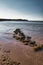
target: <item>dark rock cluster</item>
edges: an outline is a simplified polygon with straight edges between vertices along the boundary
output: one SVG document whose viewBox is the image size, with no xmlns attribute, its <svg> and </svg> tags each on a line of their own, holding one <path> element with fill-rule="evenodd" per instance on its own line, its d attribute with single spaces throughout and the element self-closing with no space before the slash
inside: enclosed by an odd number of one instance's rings
<svg viewBox="0 0 43 65">
<path fill-rule="evenodd" d="M 42 50 L 43 46 L 42 45 L 38 45 L 37 46 L 36 41 L 31 40 L 31 37 L 30 36 L 26 36 L 21 30 L 21 28 L 20 30 L 19 28 L 15 30 L 13 36 L 13 38 L 17 38 L 16 39 L 21 41 L 25 44 L 23 45 L 28 45 L 32 47 L 34 47 L 34 51 L 37 51 Z"/>
</svg>

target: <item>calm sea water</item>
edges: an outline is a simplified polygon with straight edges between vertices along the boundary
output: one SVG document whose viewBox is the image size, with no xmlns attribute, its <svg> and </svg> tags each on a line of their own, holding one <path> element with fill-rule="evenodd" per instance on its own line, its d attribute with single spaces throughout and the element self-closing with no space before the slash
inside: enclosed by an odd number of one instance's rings
<svg viewBox="0 0 43 65">
<path fill-rule="evenodd" d="M 0 22 L 0 40 L 2 40 L 6 37 L 7 40 L 7 35 L 5 36 L 4 37 L 5 33 L 13 33 L 13 32 L 16 28 L 20 28 L 25 34 L 30 36 L 33 37 L 35 38 L 33 39 L 38 39 L 42 41 L 43 39 L 43 22 L 28 22 L 24 21 L 26 22 L 21 21 L 23 22 L 17 21 L 3 21 L 5 22 Z"/>
</svg>

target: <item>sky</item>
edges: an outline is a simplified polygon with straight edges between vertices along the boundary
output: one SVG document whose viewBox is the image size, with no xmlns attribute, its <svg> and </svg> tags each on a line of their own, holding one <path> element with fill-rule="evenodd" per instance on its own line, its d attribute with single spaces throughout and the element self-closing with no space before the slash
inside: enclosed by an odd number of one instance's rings
<svg viewBox="0 0 43 65">
<path fill-rule="evenodd" d="M 35 20 L 42 20 L 43 22 L 43 0 L 0 0 L 0 18 L 6 18 L 10 19 L 8 18 L 13 19 L 22 19 Z"/>
</svg>

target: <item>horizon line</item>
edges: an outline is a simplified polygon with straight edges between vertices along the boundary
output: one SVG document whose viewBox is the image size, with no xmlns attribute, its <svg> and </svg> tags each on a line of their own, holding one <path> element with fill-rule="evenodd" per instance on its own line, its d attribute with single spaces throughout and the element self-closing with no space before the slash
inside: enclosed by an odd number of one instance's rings
<svg viewBox="0 0 43 65">
<path fill-rule="evenodd" d="M 20 18 L 22 19 L 18 18 L 13 19 L 15 18 L 10 19 L 12 18 L 0 18 L 0 20 L 22 20 L 33 21 L 43 21 L 43 20 L 31 20 L 24 18 Z"/>
</svg>

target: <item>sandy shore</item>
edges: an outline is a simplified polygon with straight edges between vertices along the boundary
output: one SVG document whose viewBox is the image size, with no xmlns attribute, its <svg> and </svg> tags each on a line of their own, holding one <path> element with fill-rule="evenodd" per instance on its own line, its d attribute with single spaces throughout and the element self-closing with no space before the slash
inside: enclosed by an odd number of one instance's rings
<svg viewBox="0 0 43 65">
<path fill-rule="evenodd" d="M 14 41 L 7 43 L 9 42 L 6 42 L 0 41 L 0 65 L 4 63 L 5 62 L 9 62 L 12 60 L 13 61 L 18 63 L 18 65 L 43 65 L 43 51 L 34 52 L 33 47 L 27 46 L 23 44 L 23 43 L 19 41 L 14 39 Z M 4 56 L 6 59 L 4 62 L 3 58 Z M 14 65 L 16 65 L 15 63 Z M 8 60 L 9 60 L 10 61 L 8 61 Z M 6 65 L 6 64 L 5 63 L 5 65 Z M 10 64 L 9 63 L 9 65 L 10 65 Z"/>
</svg>

